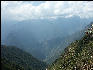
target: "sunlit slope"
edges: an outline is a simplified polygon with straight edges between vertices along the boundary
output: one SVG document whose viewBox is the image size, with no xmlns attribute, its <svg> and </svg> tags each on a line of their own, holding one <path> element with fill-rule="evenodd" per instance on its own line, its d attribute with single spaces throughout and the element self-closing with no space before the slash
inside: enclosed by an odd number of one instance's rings
<svg viewBox="0 0 93 70">
<path fill-rule="evenodd" d="M 55 62 L 51 64 L 48 68 L 48 70 L 85 70 L 83 69 L 88 70 L 92 70 L 93 68 L 93 28 L 90 32 L 90 30 L 87 31 L 90 33 L 86 34 L 85 35 L 83 38 L 72 43 L 66 48 L 64 53 L 57 59 L 56 60 Z"/>
</svg>

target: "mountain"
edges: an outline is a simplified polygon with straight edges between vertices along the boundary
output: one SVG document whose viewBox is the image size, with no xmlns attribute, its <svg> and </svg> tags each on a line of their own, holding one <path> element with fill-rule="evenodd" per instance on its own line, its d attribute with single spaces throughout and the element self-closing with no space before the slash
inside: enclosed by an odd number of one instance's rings
<svg viewBox="0 0 93 70">
<path fill-rule="evenodd" d="M 1 50 L 1 60 L 2 58 L 1 62 L 3 67 L 2 66 L 3 69 L 16 70 L 20 69 L 25 70 L 45 70 L 46 66 L 47 66 L 46 63 L 43 62 L 38 60 L 28 53 L 23 51 L 23 50 L 20 49 L 16 47 L 12 46 L 8 46 L 2 45 Z"/>
<path fill-rule="evenodd" d="M 17 46 L 19 48 L 27 52 L 33 54 L 31 55 L 40 60 L 41 60 L 45 61 L 49 63 L 52 63 L 55 59 L 56 58 L 61 54 L 60 50 L 65 50 L 63 49 L 67 47 L 65 46 L 67 46 L 73 41 L 77 39 L 80 39 L 82 36 L 77 32 L 81 32 L 82 34 L 81 30 L 83 30 L 85 26 L 89 24 L 92 19 L 81 19 L 78 17 L 75 17 L 71 18 L 66 18 L 50 19 L 43 19 L 31 20 L 27 20 L 19 22 L 11 21 L 13 22 L 7 21 L 9 22 L 5 21 L 2 21 L 1 28 L 1 42 L 2 44 L 11 45 Z M 78 37 L 75 37 L 76 36 Z M 60 46 L 61 45 L 63 46 Z"/>
<path fill-rule="evenodd" d="M 52 50 L 50 50 L 51 52 L 48 53 L 48 55 L 44 61 L 47 62 L 48 64 L 50 64 L 55 61 L 55 59 L 57 59 L 61 55 L 62 52 L 64 52 L 64 50 L 67 46 L 70 45 L 73 41 L 75 41 L 75 40 L 80 40 L 84 36 L 84 31 L 85 29 L 82 30 L 74 33 L 75 33 L 69 36 L 62 38 L 60 37 L 60 38 L 52 39 L 52 41 L 50 40 L 50 41 L 48 41 L 49 43 L 48 43 L 48 46 L 50 46 L 50 47 L 53 46 L 52 48 Z M 52 42 L 52 43 L 51 43 Z"/>
<path fill-rule="evenodd" d="M 24 68 L 15 63 L 10 62 L 7 60 L 3 58 L 2 60 L 1 58 L 1 70 L 26 70 Z"/>
<path fill-rule="evenodd" d="M 92 70 L 93 68 L 93 30 L 92 28 L 92 33 L 86 34 L 79 40 L 77 40 L 73 42 L 66 48 L 65 48 L 64 52 L 60 55 L 60 57 L 53 62 L 49 67 L 48 65 L 48 70 Z"/>
</svg>

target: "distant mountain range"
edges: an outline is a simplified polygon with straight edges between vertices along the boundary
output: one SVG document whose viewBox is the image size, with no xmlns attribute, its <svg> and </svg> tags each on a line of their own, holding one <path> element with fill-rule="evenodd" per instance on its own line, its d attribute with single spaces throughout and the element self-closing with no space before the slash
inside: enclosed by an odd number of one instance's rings
<svg viewBox="0 0 93 70">
<path fill-rule="evenodd" d="M 69 45 L 69 44 L 75 40 L 76 40 L 80 39 L 83 35 L 83 32 L 82 32 L 85 28 L 93 19 L 81 19 L 78 17 L 73 17 L 71 18 L 61 18 L 49 20 L 45 19 L 39 20 L 29 20 L 20 22 L 10 21 L 2 21 L 1 28 L 1 43 L 7 45 L 12 45 L 17 47 L 31 54 L 36 58 L 40 60 L 42 60 L 48 63 L 52 63 L 55 59 L 59 57 L 59 55 L 63 52 L 64 48 Z"/>
<path fill-rule="evenodd" d="M 2 70 L 46 70 L 44 69 L 51 70 L 71 70 L 69 69 L 74 70 L 82 70 L 86 69 L 85 70 L 89 69 L 89 70 L 93 69 L 93 34 L 87 34 L 87 35 L 83 32 L 86 32 L 84 31 L 91 27 L 91 23 L 92 25 L 93 23 L 92 21 L 90 24 L 86 26 L 83 30 L 74 34 L 73 35 L 66 38 L 65 37 L 63 42 L 61 38 L 55 38 L 54 40 L 52 39 L 53 40 L 48 40 L 46 43 L 45 41 L 43 45 L 50 46 L 54 46 L 56 48 L 56 52 L 54 48 L 53 50 L 49 55 L 45 61 L 50 64 L 48 65 L 48 67 L 46 63 L 39 60 L 34 57 L 29 53 L 24 51 L 23 50 L 18 48 L 14 46 L 11 46 L 1 45 L 1 58 Z M 69 46 L 65 48 L 65 47 L 64 48 L 64 52 L 63 49 L 59 49 L 61 48 L 61 46 L 67 46 L 68 44 Z M 68 41 L 72 42 L 73 43 L 68 43 Z M 80 36 L 83 38 L 78 37 Z M 57 49 L 56 47 L 57 45 Z M 80 39 L 77 39 L 78 38 Z M 47 43 L 49 44 L 46 44 Z M 56 55 L 53 55 L 54 54 Z M 50 62 L 47 62 L 48 61 Z"/>
</svg>

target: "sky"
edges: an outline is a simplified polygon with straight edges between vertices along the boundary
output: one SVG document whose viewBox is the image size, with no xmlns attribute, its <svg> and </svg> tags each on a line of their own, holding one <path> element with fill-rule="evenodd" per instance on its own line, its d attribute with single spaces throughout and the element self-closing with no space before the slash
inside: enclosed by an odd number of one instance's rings
<svg viewBox="0 0 93 70">
<path fill-rule="evenodd" d="M 20 21 L 34 19 L 55 19 L 59 17 L 65 18 L 69 18 L 75 16 L 79 16 L 81 18 L 93 18 L 93 1 L 1 1 L 1 19 L 6 20 L 11 20 Z"/>
</svg>

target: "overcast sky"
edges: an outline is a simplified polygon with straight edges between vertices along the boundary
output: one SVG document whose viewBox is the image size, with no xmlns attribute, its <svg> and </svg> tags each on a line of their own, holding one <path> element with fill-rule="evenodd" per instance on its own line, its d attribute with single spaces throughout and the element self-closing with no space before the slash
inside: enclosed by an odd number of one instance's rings
<svg viewBox="0 0 93 70">
<path fill-rule="evenodd" d="M 75 16 L 79 16 L 81 18 L 93 18 L 93 1 L 76 1 L 78 2 L 74 1 L 2 1 L 1 4 L 1 17 L 2 19 L 13 20 L 19 21 L 33 19 L 56 19 L 58 17 L 69 18 Z"/>
</svg>

